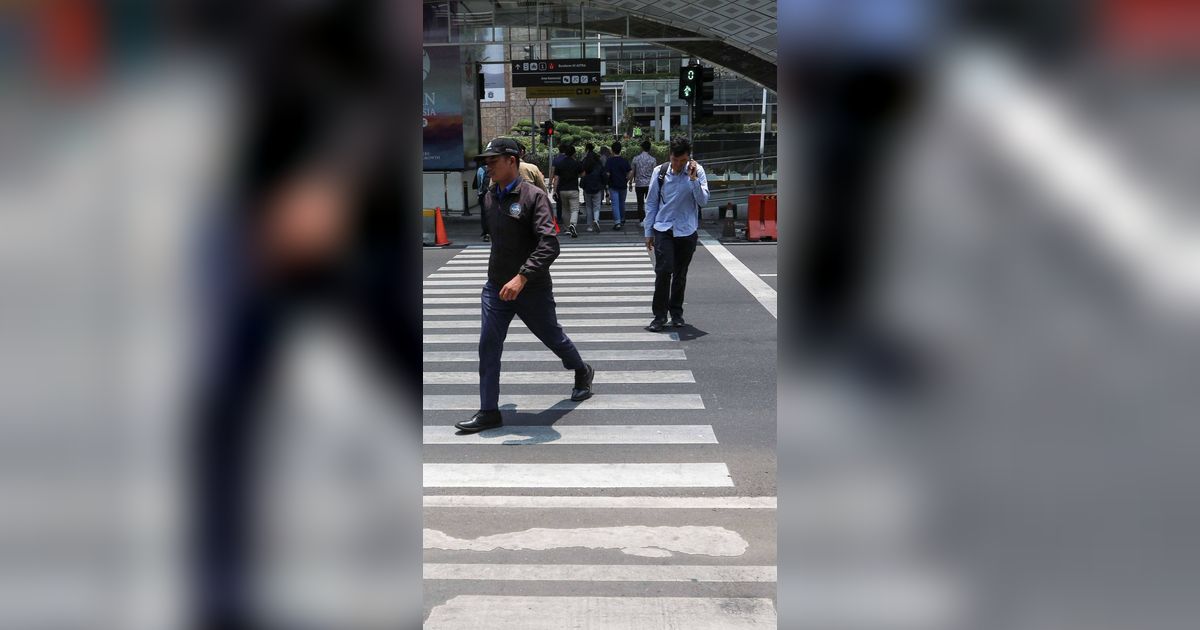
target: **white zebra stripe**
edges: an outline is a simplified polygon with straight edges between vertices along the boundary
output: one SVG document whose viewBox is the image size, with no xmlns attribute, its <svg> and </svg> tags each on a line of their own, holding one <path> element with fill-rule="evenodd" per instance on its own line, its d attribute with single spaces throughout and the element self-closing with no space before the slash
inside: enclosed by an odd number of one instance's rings
<svg viewBox="0 0 1200 630">
<path fill-rule="evenodd" d="M 634 343 L 674 342 L 680 341 L 678 333 L 637 333 L 633 332 L 611 333 L 582 332 L 575 333 L 570 336 L 573 343 L 599 343 L 603 342 Z M 429 344 L 455 343 L 476 344 L 479 340 L 479 334 L 424 334 L 422 343 Z M 506 339 L 506 343 L 542 343 L 534 334 L 509 334 Z"/>
<path fill-rule="evenodd" d="M 575 319 L 559 320 L 559 324 L 565 328 L 600 327 L 633 327 L 644 328 L 648 322 L 643 318 L 636 319 Z M 430 320 L 424 322 L 424 329 L 480 329 L 481 323 L 477 320 Z M 512 323 L 512 328 L 525 329 L 525 324 L 515 319 Z"/>
<path fill-rule="evenodd" d="M 538 412 L 554 410 L 695 410 L 706 408 L 699 394 L 597 394 L 581 402 L 575 402 L 561 396 L 549 395 L 509 395 L 501 394 L 499 403 L 501 408 L 513 407 L 522 412 Z M 424 395 L 422 409 L 426 411 L 474 411 L 479 409 L 479 395 Z"/>
<path fill-rule="evenodd" d="M 595 315 L 618 314 L 644 314 L 648 325 L 651 316 L 648 308 L 639 306 L 623 306 L 598 305 L 582 307 L 568 307 L 560 306 L 555 309 L 559 315 Z M 426 317 L 445 316 L 466 316 L 481 317 L 480 309 L 476 300 L 477 307 L 473 308 L 425 308 L 422 314 Z"/>
<path fill-rule="evenodd" d="M 460 630 L 466 628 L 485 630 L 561 630 L 569 628 L 595 630 L 758 630 L 777 627 L 778 623 L 774 605 L 769 598 L 744 598 L 544 596 L 480 595 L 458 595 L 433 608 L 423 626 L 424 630 Z"/>
<path fill-rule="evenodd" d="M 608 361 L 679 361 L 686 360 L 685 351 L 676 349 L 646 350 L 600 350 L 580 349 L 581 357 L 587 362 Z M 520 351 L 516 349 L 503 352 L 502 362 L 550 362 L 561 363 L 561 359 L 548 350 Z M 425 351 L 423 355 L 423 362 L 478 362 L 478 351 Z"/>
<path fill-rule="evenodd" d="M 643 286 L 581 286 L 555 287 L 553 291 L 555 295 L 579 293 L 645 293 L 654 291 L 654 287 L 648 284 Z M 460 288 L 424 288 L 423 295 L 463 295 L 467 294 L 480 295 L 482 291 L 481 287 L 464 287 Z"/>
<path fill-rule="evenodd" d="M 560 464 L 480 463 L 428 463 L 423 465 L 424 487 L 533 488 L 669 488 L 692 487 L 732 487 L 733 483 L 725 463 L 628 463 Z"/>
<path fill-rule="evenodd" d="M 702 509 L 706 510 L 729 509 L 777 509 L 777 497 L 661 497 L 639 496 L 551 496 L 529 495 L 426 495 L 423 499 L 423 508 L 457 508 L 540 509 Z"/>
<path fill-rule="evenodd" d="M 605 295 L 601 296 L 585 295 L 564 295 L 555 297 L 556 303 L 601 303 L 610 302 L 633 303 L 644 303 L 648 304 L 652 302 L 652 295 L 619 295 L 611 296 Z M 480 297 L 427 297 L 423 299 L 423 304 L 481 304 Z"/>
<path fill-rule="evenodd" d="M 711 425 L 567 425 L 559 427 L 539 426 L 507 426 L 474 434 L 460 435 L 453 426 L 423 426 L 423 444 L 432 445 L 624 445 L 651 444 L 659 445 L 674 444 L 718 444 Z"/>
<path fill-rule="evenodd" d="M 689 370 L 599 370 L 595 372 L 594 382 L 598 384 L 676 384 L 696 382 L 693 373 Z M 510 371 L 501 373 L 501 384 L 573 384 L 574 373 L 566 370 L 554 371 Z M 424 371 L 422 382 L 426 385 L 477 385 L 479 381 L 478 373 L 471 371 Z"/>
</svg>

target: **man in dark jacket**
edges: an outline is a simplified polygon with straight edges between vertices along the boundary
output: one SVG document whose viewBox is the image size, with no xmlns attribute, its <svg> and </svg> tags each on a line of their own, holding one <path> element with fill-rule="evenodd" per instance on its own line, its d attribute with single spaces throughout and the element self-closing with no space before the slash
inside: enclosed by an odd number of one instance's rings
<svg viewBox="0 0 1200 630">
<path fill-rule="evenodd" d="M 519 146 L 513 139 L 497 138 L 478 157 L 486 166 L 494 184 L 484 199 L 483 211 L 487 217 L 492 236 L 487 278 L 482 293 L 482 318 L 479 350 L 480 410 L 469 419 L 455 424 L 459 430 L 471 433 L 502 426 L 502 418 L 499 409 L 499 389 L 503 344 L 513 317 L 518 315 L 532 333 L 561 359 L 565 368 L 576 371 L 571 401 L 582 401 L 591 397 L 594 369 L 582 360 L 577 349 L 558 324 L 549 268 L 559 253 L 556 227 L 546 191 L 519 176 Z"/>
</svg>

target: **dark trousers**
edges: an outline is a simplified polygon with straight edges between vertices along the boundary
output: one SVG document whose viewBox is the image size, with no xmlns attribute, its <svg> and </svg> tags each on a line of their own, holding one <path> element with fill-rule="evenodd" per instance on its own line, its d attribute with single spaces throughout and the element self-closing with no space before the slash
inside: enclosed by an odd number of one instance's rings
<svg viewBox="0 0 1200 630">
<path fill-rule="evenodd" d="M 206 353 L 191 413 L 193 424 L 189 442 L 193 507 L 191 539 L 197 628 L 243 628 L 248 616 L 253 547 L 251 532 L 259 499 L 255 492 L 259 448 L 270 427 L 259 407 L 293 323 L 311 308 L 337 307 L 357 333 L 363 335 L 362 343 L 387 377 L 401 390 L 416 390 L 420 372 L 419 313 L 396 288 L 405 280 L 396 272 L 412 263 L 402 257 L 384 253 L 362 256 L 356 263 L 338 268 L 330 267 L 260 279 L 253 273 L 250 262 L 237 255 L 248 248 L 236 246 L 249 234 L 231 235 L 222 230 L 206 257 L 213 272 L 203 296 Z"/>
<path fill-rule="evenodd" d="M 647 187 L 635 186 L 635 193 L 638 216 L 636 218 L 640 221 L 645 219 L 645 210 L 644 203 L 649 189 L 648 185 Z"/>
<path fill-rule="evenodd" d="M 811 134 L 806 135 L 803 145 L 808 170 L 806 174 L 807 198 L 803 206 L 813 208 L 797 247 L 799 264 L 792 293 L 797 304 L 805 305 L 799 311 L 801 328 L 807 341 L 825 343 L 860 325 L 872 282 L 887 208 L 882 193 L 892 148 L 910 112 L 918 91 L 917 74 L 907 66 L 885 62 L 802 65 L 799 78 L 806 97 Z"/>
<path fill-rule="evenodd" d="M 665 319 L 669 313 L 673 317 L 682 317 L 688 269 L 698 243 L 698 233 L 682 237 L 674 236 L 673 231 L 661 232 L 654 229 L 655 270 L 656 276 L 652 307 L 654 318 Z"/>
<path fill-rule="evenodd" d="M 564 368 L 572 370 L 584 369 L 585 365 L 576 347 L 563 331 L 557 320 L 556 309 L 552 287 L 526 287 L 513 302 L 501 300 L 499 296 L 500 288 L 489 282 L 484 285 L 482 293 L 482 321 L 479 348 L 479 363 L 481 410 L 487 411 L 498 410 L 499 404 L 501 361 L 504 342 L 514 315 L 519 316 L 531 332 L 557 356 L 562 360 Z"/>
</svg>

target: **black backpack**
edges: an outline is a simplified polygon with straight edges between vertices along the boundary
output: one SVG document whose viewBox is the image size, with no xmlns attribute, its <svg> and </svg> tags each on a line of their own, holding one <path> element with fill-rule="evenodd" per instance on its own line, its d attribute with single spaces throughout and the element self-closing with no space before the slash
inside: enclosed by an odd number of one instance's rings
<svg viewBox="0 0 1200 630">
<path fill-rule="evenodd" d="M 604 187 L 603 178 L 604 169 L 599 157 L 592 153 L 586 155 L 582 161 L 582 168 L 588 170 L 587 174 L 580 178 L 580 186 L 586 194 L 594 194 L 602 191 Z"/>
</svg>

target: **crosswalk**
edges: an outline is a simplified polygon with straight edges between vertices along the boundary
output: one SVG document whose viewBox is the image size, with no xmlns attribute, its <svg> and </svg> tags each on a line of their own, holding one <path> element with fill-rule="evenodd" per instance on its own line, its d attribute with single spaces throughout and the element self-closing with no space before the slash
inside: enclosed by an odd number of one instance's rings
<svg viewBox="0 0 1200 630">
<path fill-rule="evenodd" d="M 500 403 L 506 426 L 474 435 L 458 435 L 451 425 L 478 409 L 477 347 L 480 324 L 479 290 L 486 276 L 488 247 L 467 247 L 426 277 L 423 297 L 425 549 L 426 629 L 523 630 L 575 628 L 615 630 L 776 628 L 774 536 L 740 529 L 738 516 L 760 515 L 773 526 L 775 497 L 741 496 L 735 476 L 721 456 L 720 432 L 696 419 L 706 417 L 705 385 L 691 367 L 686 343 L 677 332 L 650 333 L 642 329 L 649 322 L 654 270 L 644 248 L 637 244 L 566 246 L 552 268 L 560 323 L 596 371 L 594 397 L 579 403 L 568 400 L 573 375 L 516 319 L 506 341 Z"/>
</svg>

